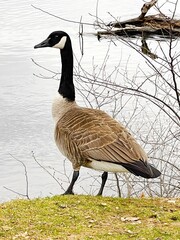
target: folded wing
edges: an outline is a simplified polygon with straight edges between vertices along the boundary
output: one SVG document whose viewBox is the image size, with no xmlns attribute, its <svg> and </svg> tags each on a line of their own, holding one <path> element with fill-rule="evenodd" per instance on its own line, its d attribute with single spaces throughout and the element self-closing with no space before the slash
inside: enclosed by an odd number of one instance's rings
<svg viewBox="0 0 180 240">
<path fill-rule="evenodd" d="M 84 108 L 78 108 L 66 114 L 57 125 L 58 128 L 61 133 L 61 137 L 66 136 L 66 143 L 62 147 L 66 150 L 63 152 L 76 151 L 77 158 L 80 158 L 83 162 L 96 160 L 97 161 L 109 162 L 114 164 L 118 164 L 122 166 L 132 173 L 136 175 L 141 176 L 147 178 L 152 178 L 160 176 L 160 172 L 154 168 L 154 167 L 147 163 L 147 155 L 141 147 L 128 131 L 127 131 L 125 127 L 105 113 L 99 110 L 90 109 Z M 68 151 L 66 151 L 67 146 L 69 146 Z M 74 152 L 72 152 L 72 156 L 74 156 Z M 71 158 L 71 155 L 66 157 Z M 80 159 L 76 160 L 80 162 Z"/>
</svg>

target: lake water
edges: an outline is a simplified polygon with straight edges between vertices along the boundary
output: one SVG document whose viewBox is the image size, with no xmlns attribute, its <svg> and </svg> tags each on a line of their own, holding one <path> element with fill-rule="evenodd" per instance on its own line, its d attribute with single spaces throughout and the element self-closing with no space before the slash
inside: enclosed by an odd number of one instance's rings
<svg viewBox="0 0 180 240">
<path fill-rule="evenodd" d="M 60 72 L 59 52 L 54 49 L 33 50 L 33 46 L 43 40 L 54 30 L 63 30 L 69 33 L 71 37 L 75 54 L 78 59 L 81 57 L 78 34 L 79 30 L 79 25 L 64 21 L 48 15 L 34 8 L 33 5 L 60 17 L 71 20 L 78 21 L 82 18 L 83 22 L 93 23 L 96 18 L 90 15 L 96 15 L 97 0 L 86 1 L 80 0 L 72 1 L 68 0 L 40 1 L 27 1 L 23 0 L 13 1 L 7 0 L 1 2 L 0 15 L 1 38 L 0 39 L 0 69 L 1 73 L 0 84 L 0 107 L 1 111 L 0 118 L 0 201 L 6 201 L 18 197 L 17 192 L 25 195 L 26 187 L 25 170 L 23 164 L 25 164 L 28 175 L 29 197 L 39 197 L 54 194 L 62 193 L 62 189 L 46 171 L 35 162 L 34 157 L 53 174 L 55 169 L 60 172 L 57 175 L 60 182 L 66 182 L 68 177 L 72 171 L 71 164 L 65 163 L 67 177 L 64 173 L 64 158 L 58 151 L 55 145 L 53 137 L 53 122 L 51 116 L 51 105 L 53 97 L 57 90 L 58 82 L 51 79 L 45 79 L 34 76 L 43 74 L 47 77 L 49 73 L 40 68 L 32 62 L 31 58 L 44 67 L 56 72 Z M 103 61 L 109 46 L 108 40 L 99 42 L 93 34 L 95 30 L 93 26 L 84 25 L 84 55 L 81 63 L 87 71 L 92 71 L 92 62 L 101 65 Z M 139 0 L 128 1 L 124 0 L 120 1 L 116 0 L 110 1 L 106 0 L 98 2 L 98 16 L 105 21 L 111 21 L 112 19 L 108 12 L 117 17 L 121 16 L 122 19 L 134 17 L 139 14 L 143 1 Z M 121 43 L 117 47 L 112 45 L 110 54 L 109 69 L 113 68 L 121 58 L 122 67 L 125 67 L 128 60 L 128 69 L 133 75 L 138 64 L 143 64 L 143 59 L 137 60 L 137 54 Z M 89 192 L 90 190 L 85 191 L 85 187 L 79 187 L 77 192 Z M 99 174 L 92 172 L 88 173 L 87 182 L 93 174 L 97 176 Z M 81 98 L 77 98 L 80 104 L 84 104 Z M 78 182 L 81 185 L 83 178 Z M 6 189 L 12 189 L 14 192 Z M 168 13 L 168 6 L 166 10 Z M 130 60 L 127 59 L 131 56 Z"/>
</svg>

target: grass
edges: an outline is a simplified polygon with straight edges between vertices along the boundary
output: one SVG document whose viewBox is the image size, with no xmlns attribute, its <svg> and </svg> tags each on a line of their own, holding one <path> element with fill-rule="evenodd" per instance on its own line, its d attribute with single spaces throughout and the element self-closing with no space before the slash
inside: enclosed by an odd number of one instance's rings
<svg viewBox="0 0 180 240">
<path fill-rule="evenodd" d="M 126 239 L 151 240 L 164 240 L 168 239 L 172 240 L 176 240 L 180 239 L 179 231 L 180 227 L 180 200 L 176 199 L 169 200 L 164 198 L 148 199 L 144 198 L 136 199 L 127 199 L 104 197 L 99 197 L 75 195 L 76 196 L 57 196 L 50 198 L 27 200 L 16 200 L 6 203 L 0 204 L 0 239 L 10 239 L 15 240 L 26 239 L 37 240 L 41 239 L 45 240 L 60 239 L 64 240 L 68 239 L 77 240 L 103 239 L 111 240 L 118 239 L 122 240 Z"/>
</svg>

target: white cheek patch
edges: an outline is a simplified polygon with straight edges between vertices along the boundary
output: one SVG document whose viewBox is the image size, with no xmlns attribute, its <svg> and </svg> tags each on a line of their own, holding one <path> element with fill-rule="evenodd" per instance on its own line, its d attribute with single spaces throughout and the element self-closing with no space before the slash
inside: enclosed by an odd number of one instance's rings
<svg viewBox="0 0 180 240">
<path fill-rule="evenodd" d="M 65 45 L 67 38 L 67 36 L 63 36 L 59 42 L 52 47 L 55 48 L 63 49 Z"/>
</svg>

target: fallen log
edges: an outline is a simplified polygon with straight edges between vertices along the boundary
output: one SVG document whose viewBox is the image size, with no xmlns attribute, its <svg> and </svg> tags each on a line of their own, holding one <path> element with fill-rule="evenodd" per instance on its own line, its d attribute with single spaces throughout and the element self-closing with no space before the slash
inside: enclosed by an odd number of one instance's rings
<svg viewBox="0 0 180 240">
<path fill-rule="evenodd" d="M 162 13 L 160 13 L 153 15 L 146 16 L 147 13 L 149 9 L 157 3 L 157 0 L 153 0 L 148 3 L 145 3 L 141 9 L 141 13 L 139 17 L 123 21 L 119 21 L 111 22 L 104 27 L 107 29 L 98 32 L 97 34 L 99 38 L 103 35 L 115 35 L 129 37 L 142 36 L 151 37 L 156 35 L 157 36 L 169 38 L 180 37 L 180 20 L 173 19 L 168 17 Z"/>
</svg>

